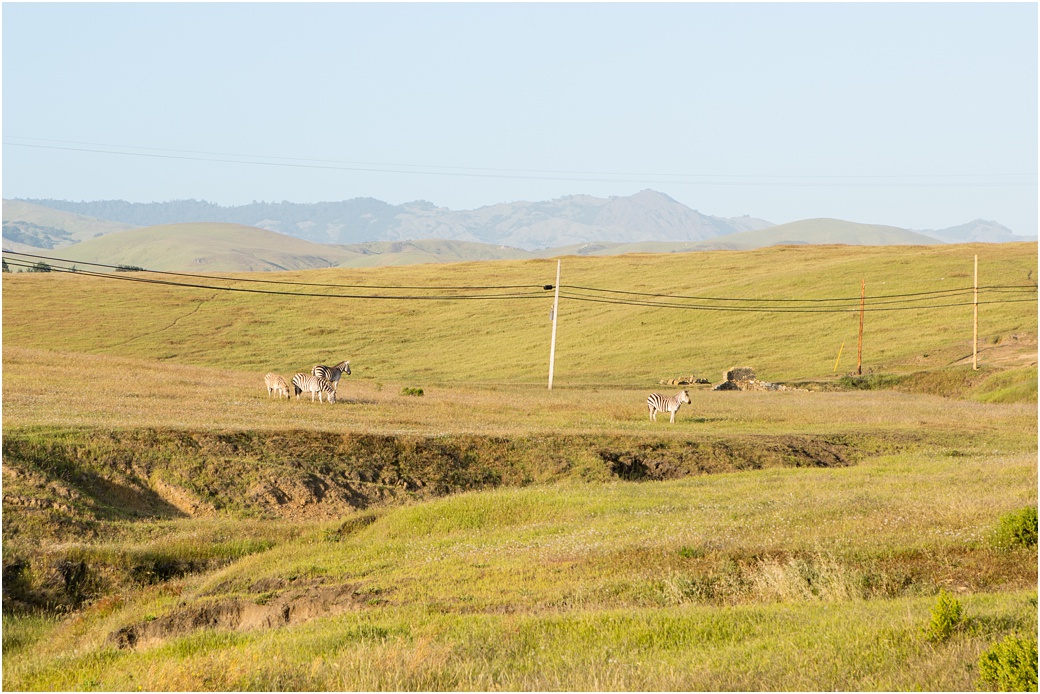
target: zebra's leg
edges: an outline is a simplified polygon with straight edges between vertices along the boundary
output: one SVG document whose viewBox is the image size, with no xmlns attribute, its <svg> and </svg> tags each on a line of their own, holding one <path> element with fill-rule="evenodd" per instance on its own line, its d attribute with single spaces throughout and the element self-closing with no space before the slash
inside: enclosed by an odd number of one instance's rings
<svg viewBox="0 0 1040 694">
<path fill-rule="evenodd" d="M 670 423 L 674 423 L 675 419 L 675 415 L 677 411 L 678 410 L 672 410 L 671 412 Z"/>
</svg>

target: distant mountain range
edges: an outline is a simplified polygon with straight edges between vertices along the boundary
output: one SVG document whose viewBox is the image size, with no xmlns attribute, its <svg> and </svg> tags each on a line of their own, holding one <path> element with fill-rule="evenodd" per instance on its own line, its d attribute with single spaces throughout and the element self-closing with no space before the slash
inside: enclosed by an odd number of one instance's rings
<svg viewBox="0 0 1040 694">
<path fill-rule="evenodd" d="M 741 250 L 781 244 L 922 245 L 941 243 L 1031 241 L 992 221 L 978 220 L 946 229 L 923 232 L 830 219 L 812 219 L 780 225 L 752 217 L 723 218 L 702 214 L 657 191 L 645 190 L 632 196 L 604 198 L 576 195 L 548 201 L 504 203 L 467 211 L 454 211 L 421 201 L 396 206 L 369 198 L 310 204 L 282 202 L 226 207 L 193 200 L 158 203 L 130 203 L 123 201 L 74 202 L 50 200 L 3 200 L 3 249 L 24 252 L 58 249 L 69 259 L 174 270 L 246 271 L 557 256 L 567 254 L 595 255 L 637 252 L 678 252 L 725 249 Z"/>
<path fill-rule="evenodd" d="M 487 243 L 531 250 L 585 242 L 694 241 L 772 226 L 768 221 L 747 217 L 723 218 L 700 214 L 662 193 L 646 190 L 631 196 L 606 199 L 580 195 L 542 202 L 504 203 L 467 211 L 455 211 L 422 201 L 393 205 L 370 198 L 308 204 L 255 202 L 244 206 L 228 207 L 192 200 L 157 203 L 130 203 L 123 201 L 72 202 L 53 200 L 12 200 L 99 220 L 107 220 L 137 227 L 190 222 L 223 222 L 252 226 L 319 243 L 352 244 L 379 241 L 398 241 L 432 238 Z M 3 220 L 19 221 L 7 212 L 7 200 Z M 23 235 L 31 235 L 32 229 L 23 229 Z"/>
</svg>

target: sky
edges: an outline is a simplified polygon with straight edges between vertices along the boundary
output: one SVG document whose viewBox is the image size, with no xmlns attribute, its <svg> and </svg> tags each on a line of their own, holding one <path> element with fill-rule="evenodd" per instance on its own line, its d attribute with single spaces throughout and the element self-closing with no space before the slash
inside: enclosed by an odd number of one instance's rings
<svg viewBox="0 0 1040 694">
<path fill-rule="evenodd" d="M 921 230 L 946 228 L 979 218 L 996 221 L 1023 235 L 1037 234 L 1038 92 L 1038 15 L 1036 3 L 567 3 L 4 3 L 2 9 L 2 189 L 4 197 L 147 202 L 194 198 L 231 206 L 257 201 L 314 202 L 369 197 L 396 204 L 422 199 L 458 211 L 503 202 L 548 200 L 570 195 L 627 196 L 649 187 L 705 214 L 727 217 L 747 215 L 778 223 L 823 216 Z"/>
</svg>

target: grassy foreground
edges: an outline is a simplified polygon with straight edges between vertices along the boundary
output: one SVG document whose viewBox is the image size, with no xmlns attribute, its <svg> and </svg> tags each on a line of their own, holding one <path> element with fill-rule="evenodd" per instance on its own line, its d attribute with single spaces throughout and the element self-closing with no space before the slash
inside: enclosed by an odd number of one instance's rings
<svg viewBox="0 0 1040 694">
<path fill-rule="evenodd" d="M 548 392 L 539 367 L 522 364 L 522 344 L 543 358 L 548 325 L 492 303 L 401 308 L 355 301 L 345 313 L 327 312 L 325 302 L 209 294 L 186 306 L 183 291 L 99 283 L 89 295 L 67 293 L 86 277 L 4 277 L 3 418 L 3 688 L 7 690 L 967 690 L 993 687 L 979 680 L 979 656 L 1007 634 L 1037 634 L 1037 548 L 1004 546 L 996 539 L 1002 516 L 1037 505 L 1036 304 L 1010 304 L 988 312 L 982 375 L 952 365 L 964 348 L 928 316 L 877 319 L 887 332 L 885 371 L 844 386 L 830 373 L 836 352 L 825 357 L 826 318 L 745 316 L 685 324 L 693 342 L 667 343 L 666 311 L 610 306 L 574 324 L 567 348 L 561 331 L 556 390 Z M 671 291 L 793 292 L 787 281 L 833 293 L 828 277 L 846 266 L 846 279 L 869 267 L 899 285 L 910 259 L 937 272 L 960 266 L 965 247 L 928 249 L 795 249 L 671 258 L 573 259 L 591 283 L 613 278 Z M 729 393 L 693 388 L 674 425 L 648 422 L 644 400 L 660 378 L 703 372 L 688 355 L 701 354 L 707 377 L 747 358 L 765 380 L 822 380 L 835 390 Z M 336 405 L 268 399 L 261 377 L 269 367 L 285 373 L 344 358 L 355 366 Z M 508 283 L 535 265 L 497 263 L 421 270 L 420 280 Z M 947 640 L 929 640 L 926 629 L 940 589 L 960 600 L 965 618 Z M 1035 277 L 1036 245 L 1004 250 L 1008 283 Z M 805 260 L 774 284 L 760 268 L 798 251 Z M 354 278 L 391 283 L 418 278 L 390 268 Z M 706 263 L 696 282 L 669 278 L 692 259 Z M 721 271 L 725 263 L 748 268 L 743 279 Z"/>
<path fill-rule="evenodd" d="M 1035 489 L 1017 482 L 1035 475 L 1035 456 L 1010 456 L 1000 461 L 945 456 L 926 463 L 914 456 L 892 456 L 842 470 L 787 470 L 737 473 L 652 484 L 568 485 L 482 492 L 300 528 L 299 534 L 208 574 L 185 576 L 100 600 L 69 618 L 5 618 L 4 689 L 291 689 L 755 689 L 972 690 L 978 654 L 1005 633 L 1036 631 L 1036 549 L 1000 552 L 988 544 L 996 513 L 1035 501 Z M 947 643 L 933 644 L 924 637 L 930 609 L 939 586 L 959 592 L 969 620 Z M 184 539 L 193 533 L 193 521 L 177 521 L 154 529 Z"/>
</svg>

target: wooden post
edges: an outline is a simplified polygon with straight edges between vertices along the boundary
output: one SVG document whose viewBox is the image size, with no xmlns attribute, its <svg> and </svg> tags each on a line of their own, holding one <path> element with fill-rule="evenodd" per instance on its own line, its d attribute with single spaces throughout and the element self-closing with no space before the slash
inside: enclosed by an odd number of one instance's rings
<svg viewBox="0 0 1040 694">
<path fill-rule="evenodd" d="M 974 287 L 973 310 L 973 357 L 972 355 L 973 370 L 978 370 L 977 356 L 978 346 L 978 257 L 976 253 L 974 257 Z"/>
<path fill-rule="evenodd" d="M 563 261 L 558 260 L 552 318 L 552 332 L 549 369 L 548 386 L 549 390 L 553 390 L 554 368 L 557 328 L 560 276 L 561 262 Z"/>
<path fill-rule="evenodd" d="M 862 357 L 863 335 L 865 304 L 865 277 L 861 282 L 861 303 L 859 327 L 858 350 L 858 357 L 857 374 L 862 376 Z"/>
</svg>

